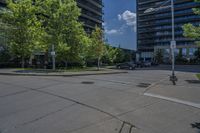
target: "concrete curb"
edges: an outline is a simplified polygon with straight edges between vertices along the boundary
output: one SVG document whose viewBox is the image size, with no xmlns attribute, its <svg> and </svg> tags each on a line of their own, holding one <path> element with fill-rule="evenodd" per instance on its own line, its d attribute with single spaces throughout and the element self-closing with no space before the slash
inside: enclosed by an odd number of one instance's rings
<svg viewBox="0 0 200 133">
<path fill-rule="evenodd" d="M 0 75 L 11 76 L 53 76 L 51 77 L 55 76 L 53 77 L 57 76 L 68 77 L 78 76 L 82 76 L 97 75 L 103 75 L 116 74 L 129 73 L 126 71 L 122 72 L 109 72 L 95 73 L 81 73 L 77 74 L 79 73 L 75 74 L 77 73 L 73 74 L 32 74 L 18 73 L 0 73 Z"/>
</svg>

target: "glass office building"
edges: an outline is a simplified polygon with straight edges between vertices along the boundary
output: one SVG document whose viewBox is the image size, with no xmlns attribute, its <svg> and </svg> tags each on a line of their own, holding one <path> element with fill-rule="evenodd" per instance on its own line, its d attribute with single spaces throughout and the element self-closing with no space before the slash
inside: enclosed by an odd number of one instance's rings
<svg viewBox="0 0 200 133">
<path fill-rule="evenodd" d="M 7 6 L 5 4 L 6 0 L 0 0 L 0 8 Z"/>
<path fill-rule="evenodd" d="M 95 26 L 101 27 L 102 29 L 103 17 L 103 5 L 102 0 L 76 0 L 77 2 L 78 7 L 81 8 L 81 15 L 79 19 L 84 25 L 84 27 L 85 31 L 89 34 L 91 34 L 92 30 L 94 30 Z M 7 40 L 5 36 L 6 35 L 6 31 L 0 28 L 0 53 L 2 49 L 2 48 L 7 42 Z M 6 6 L 6 0 L 0 0 L 0 11 L 4 9 Z M 1 24 L 0 22 L 0 26 L 1 28 Z"/>
<path fill-rule="evenodd" d="M 91 33 L 91 31 L 96 27 L 94 26 L 102 27 L 103 19 L 103 4 L 102 0 L 75 0 L 77 1 L 77 5 L 81 8 L 81 14 L 82 14 L 79 19 L 80 21 L 84 23 L 84 28 L 87 33 Z"/>
<path fill-rule="evenodd" d="M 81 8 L 81 15 L 79 19 L 82 23 L 83 21 L 85 31 L 88 33 L 92 33 L 90 32 L 96 27 L 94 26 L 102 27 L 103 19 L 103 4 L 102 0 L 76 0 L 77 2 L 78 7 Z M 2 8 L 6 6 L 5 1 L 7 0 L 0 0 L 0 8 Z"/>
<path fill-rule="evenodd" d="M 141 53 L 141 58 L 144 60 L 152 60 L 154 56 L 154 52 L 158 49 L 162 49 L 166 56 L 166 57 L 170 55 L 170 43 L 172 36 L 172 32 L 171 9 L 170 7 L 161 9 L 161 10 L 154 12 L 148 13 L 144 13 L 146 9 L 152 8 L 156 8 L 162 6 L 166 2 L 165 6 L 169 6 L 170 4 L 170 0 L 167 4 L 166 1 L 168 0 L 137 0 L 137 14 L 138 12 L 137 21 L 137 38 L 138 49 Z M 195 1 L 193 0 L 174 0 L 175 4 L 175 40 L 177 41 L 177 45 L 176 54 L 180 52 L 181 51 L 184 56 L 191 57 L 193 56 L 194 52 L 197 48 L 197 46 L 194 42 L 194 40 L 186 38 L 183 35 L 183 31 L 182 27 L 184 24 L 191 23 L 194 25 L 199 25 L 200 23 L 200 16 L 194 14 L 192 8 L 199 7 L 200 7 L 200 3 L 193 2 Z"/>
<path fill-rule="evenodd" d="M 0 21 L 0 53 L 2 49 L 1 46 L 1 45 L 6 43 L 6 38 L 4 37 L 6 33 L 5 32 L 1 27 L 2 27 L 2 23 Z M 0 13 L 6 6 L 5 1 L 7 0 L 0 0 Z"/>
</svg>

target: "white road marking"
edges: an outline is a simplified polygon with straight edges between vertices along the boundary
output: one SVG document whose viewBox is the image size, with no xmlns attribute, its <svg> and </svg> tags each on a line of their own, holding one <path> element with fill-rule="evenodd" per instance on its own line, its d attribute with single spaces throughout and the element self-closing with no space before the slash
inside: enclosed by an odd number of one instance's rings
<svg viewBox="0 0 200 133">
<path fill-rule="evenodd" d="M 195 103 L 187 101 L 182 100 L 175 98 L 167 97 L 155 94 L 148 93 L 144 93 L 145 96 L 147 96 L 161 99 L 173 102 L 186 105 L 189 106 L 190 106 L 200 109 L 200 104 L 199 103 Z"/>
</svg>

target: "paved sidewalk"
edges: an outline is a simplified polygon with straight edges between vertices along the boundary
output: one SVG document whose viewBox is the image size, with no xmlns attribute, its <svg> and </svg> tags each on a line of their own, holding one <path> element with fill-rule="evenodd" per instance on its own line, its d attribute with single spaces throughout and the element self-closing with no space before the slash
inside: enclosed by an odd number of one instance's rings
<svg viewBox="0 0 200 133">
<path fill-rule="evenodd" d="M 200 80 L 198 80 L 195 74 L 189 73 L 188 73 L 181 72 L 177 73 L 178 80 L 177 85 L 174 86 L 169 80 L 168 78 L 165 79 L 155 85 L 150 86 L 145 92 L 144 95 L 158 98 L 170 101 L 195 107 L 200 109 Z"/>
<path fill-rule="evenodd" d="M 11 69 L 0 69 L 0 75 L 6 75 L 23 76 L 79 76 L 96 75 L 113 74 L 127 73 L 127 71 L 123 70 L 107 69 L 103 68 L 99 71 L 95 70 L 89 70 L 77 72 L 62 72 L 64 71 L 53 72 L 49 70 L 46 70 L 48 71 L 38 69 L 34 70 L 27 70 Z"/>
</svg>

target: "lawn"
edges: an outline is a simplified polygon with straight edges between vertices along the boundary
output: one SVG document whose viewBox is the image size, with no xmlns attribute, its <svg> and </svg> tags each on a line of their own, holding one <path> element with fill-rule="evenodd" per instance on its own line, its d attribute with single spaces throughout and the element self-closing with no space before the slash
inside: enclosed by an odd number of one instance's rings
<svg viewBox="0 0 200 133">
<path fill-rule="evenodd" d="M 63 68 L 59 68 L 54 71 L 51 69 L 40 69 L 26 68 L 22 69 L 24 68 L 16 68 L 16 72 L 21 73 L 48 73 L 63 72 L 76 72 L 91 71 L 106 71 L 103 69 L 98 70 L 96 67 L 83 67 L 85 68 L 78 67 L 74 67 L 72 68 L 67 68 L 69 69 Z"/>
<path fill-rule="evenodd" d="M 200 74 L 197 74 L 197 76 L 199 79 L 200 81 Z"/>
<path fill-rule="evenodd" d="M 75 72 L 88 71 L 99 71 L 97 68 L 98 67 L 83 67 L 85 68 L 78 67 L 75 67 L 66 69 L 65 68 L 61 69 L 57 69 L 58 72 Z M 100 69 L 100 71 L 102 71 L 105 69 Z"/>
</svg>

